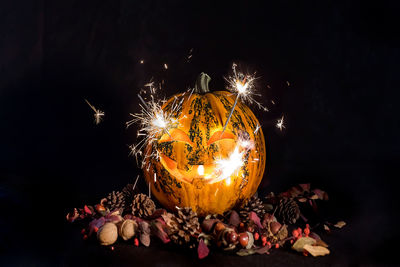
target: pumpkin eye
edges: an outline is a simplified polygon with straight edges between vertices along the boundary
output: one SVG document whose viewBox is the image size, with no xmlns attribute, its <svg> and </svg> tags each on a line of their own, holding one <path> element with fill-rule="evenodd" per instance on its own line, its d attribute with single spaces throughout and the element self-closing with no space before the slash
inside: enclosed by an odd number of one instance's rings
<svg viewBox="0 0 400 267">
<path fill-rule="evenodd" d="M 184 131 L 174 128 L 176 129 L 173 129 L 169 130 L 169 134 L 167 133 L 163 134 L 163 136 L 159 139 L 158 143 L 169 142 L 173 141 L 177 141 L 187 143 L 192 146 L 193 144 L 193 143 Z"/>
<path fill-rule="evenodd" d="M 217 131 L 211 136 L 207 143 L 207 145 L 209 145 L 215 143 L 217 141 L 224 139 L 235 139 L 235 136 L 231 133 L 227 132 Z"/>
</svg>

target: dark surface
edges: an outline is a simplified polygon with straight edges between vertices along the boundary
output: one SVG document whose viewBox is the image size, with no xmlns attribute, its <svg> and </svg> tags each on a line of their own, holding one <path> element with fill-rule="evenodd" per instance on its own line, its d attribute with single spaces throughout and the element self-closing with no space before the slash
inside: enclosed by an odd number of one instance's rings
<svg viewBox="0 0 400 267">
<path fill-rule="evenodd" d="M 7 1 L 1 3 L 0 14 L 0 180 L 0 261 L 8 265 L 63 264 L 70 265 L 134 263 L 160 265 L 212 264 L 217 265 L 282 265 L 289 266 L 371 264 L 394 264 L 398 262 L 390 252 L 399 238 L 395 202 L 399 160 L 398 76 L 399 49 L 398 30 L 395 26 L 396 7 L 388 3 L 319 1 L 310 4 L 299 1 L 270 1 L 263 4 L 244 2 L 237 4 L 229 2 L 222 4 L 169 1 L 117 1 Z M 260 187 L 260 195 L 270 191 L 282 191 L 299 182 L 308 182 L 327 191 L 330 195 L 329 219 L 345 220 L 349 225 L 325 238 L 332 252 L 330 256 L 315 259 L 283 251 L 274 252 L 270 255 L 241 258 L 215 253 L 203 261 L 197 261 L 194 256 L 175 249 L 155 244 L 148 248 L 119 244 L 113 252 L 81 240 L 78 227 L 67 224 L 64 220 L 66 212 L 72 208 L 96 202 L 108 192 L 131 182 L 139 171 L 132 158 L 128 157 L 127 145 L 135 142 L 135 128 L 124 129 L 130 112 L 138 111 L 137 92 L 151 77 L 166 81 L 164 92 L 168 96 L 192 86 L 197 74 L 203 71 L 212 76 L 211 89 L 224 89 L 222 76 L 228 74 L 232 62 L 238 62 L 261 75 L 258 86 L 263 93 L 263 100 L 272 110 L 267 114 L 255 110 L 262 124 L 267 143 L 268 162 L 264 179 Z M 105 121 L 96 127 L 84 97 L 106 112 Z M 273 126 L 280 115 L 285 114 L 287 128 L 281 133 Z M 192 47 L 194 56 L 189 63 L 185 58 Z M 278 104 L 273 107 L 268 101 L 272 99 Z M 163 69 L 163 63 L 168 63 L 168 70 Z M 141 183 L 141 190 L 148 189 Z M 138 64 L 142 58 L 146 64 Z"/>
</svg>

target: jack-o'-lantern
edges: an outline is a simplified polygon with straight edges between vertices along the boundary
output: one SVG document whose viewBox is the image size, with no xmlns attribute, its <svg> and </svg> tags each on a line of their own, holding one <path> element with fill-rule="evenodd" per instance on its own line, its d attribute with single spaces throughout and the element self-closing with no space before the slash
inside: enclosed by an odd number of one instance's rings
<svg viewBox="0 0 400 267">
<path fill-rule="evenodd" d="M 150 184 L 152 193 L 162 205 L 171 210 L 182 207 L 190 207 L 200 215 L 222 213 L 243 202 L 255 193 L 262 179 L 266 161 L 264 136 L 257 119 L 249 107 L 239 100 L 227 124 L 226 124 L 237 95 L 227 91 L 220 91 L 210 92 L 208 88 L 209 76 L 202 73 L 197 80 L 194 92 L 176 95 L 167 100 L 162 107 L 162 111 L 169 115 L 177 121 L 176 125 L 159 135 L 156 141 L 146 147 L 145 153 L 157 155 L 157 157 L 146 157 L 143 170 L 147 183 Z M 182 103 L 177 107 L 173 105 L 177 102 Z"/>
</svg>

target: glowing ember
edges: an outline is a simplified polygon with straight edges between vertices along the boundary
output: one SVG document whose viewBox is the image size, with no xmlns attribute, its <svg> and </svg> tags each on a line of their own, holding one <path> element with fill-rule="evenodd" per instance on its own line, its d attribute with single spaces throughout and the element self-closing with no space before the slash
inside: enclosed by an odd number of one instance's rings
<svg viewBox="0 0 400 267">
<path fill-rule="evenodd" d="M 276 127 L 282 131 L 283 128 L 285 128 L 284 123 L 284 115 L 280 118 L 282 119 L 278 119 L 277 122 Z"/>
<path fill-rule="evenodd" d="M 94 121 L 97 126 L 100 122 L 101 122 L 103 118 L 102 118 L 105 114 L 104 112 L 98 109 L 97 109 L 92 105 L 88 102 L 89 101 L 85 99 L 86 102 L 93 111 L 95 112 L 94 115 L 95 120 Z"/>
</svg>

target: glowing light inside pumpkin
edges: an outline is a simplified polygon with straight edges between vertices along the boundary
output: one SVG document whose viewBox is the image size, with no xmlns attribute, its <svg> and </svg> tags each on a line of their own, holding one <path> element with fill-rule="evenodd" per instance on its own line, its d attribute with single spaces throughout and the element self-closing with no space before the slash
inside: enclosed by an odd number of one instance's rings
<svg viewBox="0 0 400 267">
<path fill-rule="evenodd" d="M 197 170 L 199 175 L 203 176 L 204 174 L 204 166 L 203 165 L 199 165 Z"/>
</svg>

